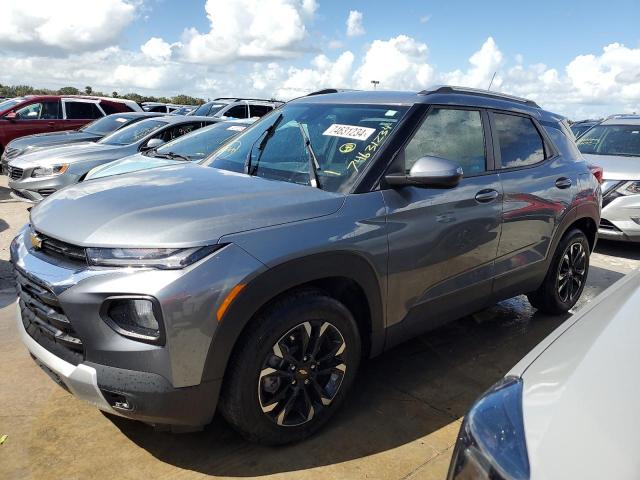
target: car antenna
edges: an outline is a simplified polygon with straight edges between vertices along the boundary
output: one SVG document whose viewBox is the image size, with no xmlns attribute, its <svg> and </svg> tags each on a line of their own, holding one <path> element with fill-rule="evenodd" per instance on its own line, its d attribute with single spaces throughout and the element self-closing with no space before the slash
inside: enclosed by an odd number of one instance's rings
<svg viewBox="0 0 640 480">
<path fill-rule="evenodd" d="M 496 75 L 497 71 L 496 72 L 495 70 L 493 74 L 489 85 L 487 91 L 490 91 L 494 80 Z"/>
</svg>

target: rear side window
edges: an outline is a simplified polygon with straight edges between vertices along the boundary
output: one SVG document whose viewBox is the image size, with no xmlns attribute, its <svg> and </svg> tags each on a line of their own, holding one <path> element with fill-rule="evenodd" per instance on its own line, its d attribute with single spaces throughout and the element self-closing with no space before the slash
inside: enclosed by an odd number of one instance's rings
<svg viewBox="0 0 640 480">
<path fill-rule="evenodd" d="M 541 136 L 532 121 L 528 118 L 514 115 L 493 113 L 493 122 L 498 142 L 501 160 L 501 168 L 513 168 L 531 165 L 541 162 L 545 159 L 544 144 Z"/>
<path fill-rule="evenodd" d="M 223 114 L 225 115 L 223 116 L 241 119 L 249 118 L 248 117 L 248 112 L 247 105 L 238 105 L 231 108 Z"/>
<path fill-rule="evenodd" d="M 100 104 L 101 107 L 107 115 L 115 113 L 119 113 L 123 112 L 132 111 L 130 107 L 124 103 L 107 101 L 101 101 Z"/>
<path fill-rule="evenodd" d="M 250 113 L 251 117 L 261 117 L 273 110 L 273 107 L 268 106 L 264 105 L 250 105 Z"/>
<path fill-rule="evenodd" d="M 405 170 L 407 174 L 419 158 L 427 156 L 434 156 L 444 158 L 455 162 L 461 166 L 465 176 L 486 172 L 485 140 L 481 114 L 479 110 L 464 110 L 440 108 L 433 108 L 405 149 Z"/>
<path fill-rule="evenodd" d="M 94 119 L 101 118 L 103 115 L 99 109 L 96 104 L 92 103 L 78 102 L 65 102 L 66 118 L 69 119 Z"/>
</svg>

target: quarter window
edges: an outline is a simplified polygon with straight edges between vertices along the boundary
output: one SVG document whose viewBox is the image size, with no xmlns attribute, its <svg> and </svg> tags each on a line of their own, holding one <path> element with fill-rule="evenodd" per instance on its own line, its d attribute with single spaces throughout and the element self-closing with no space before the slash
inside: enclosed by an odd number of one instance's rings
<svg viewBox="0 0 640 480">
<path fill-rule="evenodd" d="M 545 157 L 543 140 L 532 121 L 528 118 L 514 115 L 504 114 L 493 114 L 494 125 L 499 146 L 501 159 L 501 168 L 513 168 L 531 165 L 543 161 Z"/>
<path fill-rule="evenodd" d="M 484 133 L 481 115 L 480 111 L 439 108 L 433 108 L 405 149 L 405 169 L 408 174 L 413 165 L 420 157 L 433 156 L 444 158 L 455 162 L 462 167 L 466 176 L 477 174 L 486 171 L 486 159 Z"/>
<path fill-rule="evenodd" d="M 92 103 L 78 102 L 65 102 L 66 118 L 69 119 L 94 119 L 101 118 L 103 115 L 99 109 L 96 104 Z"/>
</svg>

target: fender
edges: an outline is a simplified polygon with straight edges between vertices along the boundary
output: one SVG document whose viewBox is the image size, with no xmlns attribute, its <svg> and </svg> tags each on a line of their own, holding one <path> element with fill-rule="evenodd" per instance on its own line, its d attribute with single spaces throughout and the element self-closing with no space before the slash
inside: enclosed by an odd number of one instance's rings
<svg viewBox="0 0 640 480">
<path fill-rule="evenodd" d="M 367 298 L 371 315 L 371 330 L 370 335 L 371 347 L 370 356 L 375 356 L 382 351 L 385 338 L 385 323 L 381 285 L 373 267 L 366 259 L 357 253 L 342 251 L 311 255 L 288 261 L 271 268 L 249 282 L 232 302 L 215 332 L 207 356 L 202 378 L 202 382 L 222 378 L 234 347 L 244 329 L 259 309 L 280 294 L 295 287 L 320 279 L 339 276 L 353 280 L 361 287 Z"/>
</svg>

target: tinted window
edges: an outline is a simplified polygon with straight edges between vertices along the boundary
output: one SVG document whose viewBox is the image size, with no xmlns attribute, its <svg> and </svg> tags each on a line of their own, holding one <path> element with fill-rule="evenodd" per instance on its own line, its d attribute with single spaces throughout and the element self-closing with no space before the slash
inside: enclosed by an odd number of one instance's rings
<svg viewBox="0 0 640 480">
<path fill-rule="evenodd" d="M 269 106 L 263 105 L 250 105 L 250 114 L 252 118 L 255 117 L 261 117 L 269 112 L 274 108 Z"/>
<path fill-rule="evenodd" d="M 640 156 L 640 125 L 599 125 L 594 127 L 577 140 L 577 145 L 580 151 L 585 154 L 613 155 L 628 156 Z"/>
<path fill-rule="evenodd" d="M 484 133 L 480 111 L 473 110 L 461 110 L 437 108 L 431 111 L 405 149 L 405 169 L 408 174 L 413 165 L 420 157 L 433 156 L 444 158 L 455 162 L 461 166 L 465 175 L 472 175 L 486 171 L 486 163 Z"/>
<path fill-rule="evenodd" d="M 94 121 L 79 130 L 96 135 L 103 136 L 127 125 L 133 119 L 117 114 L 109 115 Z"/>
<path fill-rule="evenodd" d="M 248 117 L 248 110 L 246 105 L 238 105 L 233 107 L 232 107 L 224 113 L 224 116 L 229 117 L 243 119 Z"/>
<path fill-rule="evenodd" d="M 293 103 L 272 112 L 220 148 L 202 164 L 230 171 L 243 172 L 248 159 L 251 164 L 250 173 L 261 177 L 305 185 L 311 185 L 311 160 L 313 156 L 306 144 L 307 138 L 315 156 L 319 187 L 325 190 L 344 192 L 349 191 L 361 172 L 374 158 L 384 144 L 393 134 L 394 130 L 407 109 L 399 106 L 313 103 Z"/>
<path fill-rule="evenodd" d="M 54 101 L 52 102 L 39 102 L 28 105 L 16 111 L 16 115 L 21 119 L 31 120 L 40 119 L 57 119 L 61 118 L 60 113 L 60 106 L 59 102 Z"/>
<path fill-rule="evenodd" d="M 94 119 L 99 118 L 103 116 L 102 112 L 99 109 L 96 104 L 92 103 L 81 102 L 77 102 L 65 102 L 66 118 L 69 119 Z"/>
<path fill-rule="evenodd" d="M 116 131 L 100 140 L 98 143 L 113 145 L 126 145 L 134 143 L 140 140 L 153 132 L 166 125 L 166 122 L 150 119 L 133 124 Z"/>
<path fill-rule="evenodd" d="M 543 141 L 535 126 L 531 120 L 525 117 L 503 114 L 494 114 L 493 117 L 501 155 L 501 168 L 511 168 L 531 165 L 543 161 L 545 157 Z"/>
<path fill-rule="evenodd" d="M 245 129 L 246 125 L 229 124 L 228 122 L 213 125 L 199 130 L 170 142 L 160 147 L 156 150 L 156 154 L 161 155 L 166 155 L 172 153 L 178 154 L 186 157 L 192 160 L 200 160 L 206 157 L 227 140 Z"/>
</svg>

